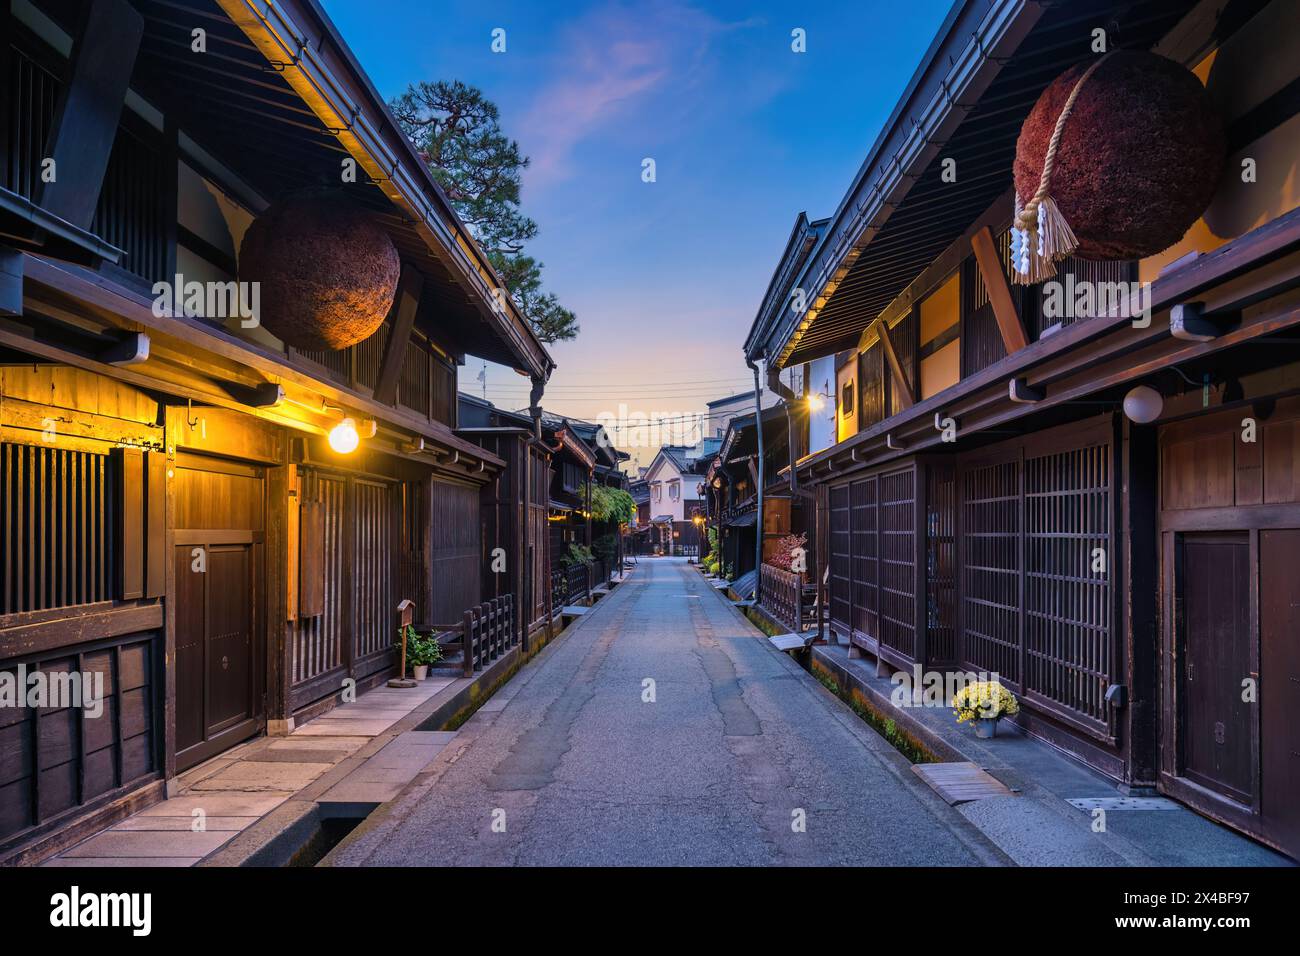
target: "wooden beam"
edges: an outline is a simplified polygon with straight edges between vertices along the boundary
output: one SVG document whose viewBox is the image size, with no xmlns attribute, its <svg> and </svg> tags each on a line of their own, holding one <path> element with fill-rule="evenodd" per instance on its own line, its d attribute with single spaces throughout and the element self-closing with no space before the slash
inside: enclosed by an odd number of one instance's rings
<svg viewBox="0 0 1300 956">
<path fill-rule="evenodd" d="M 971 237 L 971 246 L 991 304 L 1008 356 L 1028 346 L 1028 338 L 1022 321 L 1015 307 L 1007 280 L 999 259 L 991 230 L 988 226 L 984 226 Z"/>
<path fill-rule="evenodd" d="M 423 282 L 421 272 L 409 265 L 403 265 L 390 315 L 392 320 L 389 337 L 381 363 L 374 395 L 374 400 L 385 405 L 392 405 L 396 402 L 398 384 L 419 305 Z"/>
<path fill-rule="evenodd" d="M 0 316 L 18 316 L 23 314 L 23 294 L 24 254 L 16 250 L 0 246 Z"/>
<path fill-rule="evenodd" d="M 915 404 L 915 397 L 893 346 L 887 323 L 883 321 L 878 321 L 879 331 L 879 337 L 897 389 L 900 396 L 903 400 L 903 409 L 910 408 Z"/>
<path fill-rule="evenodd" d="M 52 181 L 41 183 L 37 204 L 75 226 L 88 230 L 91 226 L 121 116 L 130 77 L 143 32 L 144 20 L 127 0 L 93 0 L 87 6 L 72 48 L 68 82 L 64 88 L 42 158 L 54 160 Z"/>
</svg>

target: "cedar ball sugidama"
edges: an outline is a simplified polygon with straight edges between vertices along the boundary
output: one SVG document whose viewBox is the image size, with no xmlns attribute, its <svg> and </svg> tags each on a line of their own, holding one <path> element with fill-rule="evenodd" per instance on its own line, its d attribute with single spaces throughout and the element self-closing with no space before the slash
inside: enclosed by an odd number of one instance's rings
<svg viewBox="0 0 1300 956">
<path fill-rule="evenodd" d="M 1083 85 L 1065 124 L 1048 191 L 1080 243 L 1074 255 L 1091 260 L 1139 259 L 1162 251 L 1177 243 L 1211 202 L 1224 166 L 1226 145 L 1222 120 L 1201 82 L 1190 71 L 1173 61 L 1151 53 L 1121 50 L 1110 53 Z M 1044 159 L 1058 117 L 1077 80 L 1091 64 L 1084 61 L 1061 74 L 1044 90 L 1024 123 L 1017 145 L 1013 176 L 1018 196 L 1026 203 L 1038 190 Z"/>
<path fill-rule="evenodd" d="M 392 306 L 400 271 L 399 255 L 390 238 L 368 213 L 340 197 L 300 196 L 274 203 L 248 227 L 240 248 L 239 280 L 260 282 L 260 325 L 295 348 L 340 350 L 365 340 L 380 327 Z"/>
</svg>

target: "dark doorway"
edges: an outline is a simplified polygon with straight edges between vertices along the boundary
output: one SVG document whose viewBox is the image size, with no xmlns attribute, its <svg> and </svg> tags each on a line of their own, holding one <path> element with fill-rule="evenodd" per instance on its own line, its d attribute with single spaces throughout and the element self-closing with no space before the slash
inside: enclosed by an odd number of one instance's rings
<svg viewBox="0 0 1300 956">
<path fill-rule="evenodd" d="M 1178 589 L 1178 637 L 1181 774 L 1194 782 L 1248 806 L 1253 803 L 1255 794 L 1255 751 L 1251 730 L 1251 705 L 1244 700 L 1242 681 L 1251 675 L 1250 581 L 1249 533 L 1183 534 Z"/>
<path fill-rule="evenodd" d="M 221 752 L 261 731 L 263 721 L 260 622 L 261 616 L 264 485 L 261 469 L 183 455 L 176 469 L 176 526 L 174 542 L 176 681 L 176 766 L 181 771 Z"/>
</svg>

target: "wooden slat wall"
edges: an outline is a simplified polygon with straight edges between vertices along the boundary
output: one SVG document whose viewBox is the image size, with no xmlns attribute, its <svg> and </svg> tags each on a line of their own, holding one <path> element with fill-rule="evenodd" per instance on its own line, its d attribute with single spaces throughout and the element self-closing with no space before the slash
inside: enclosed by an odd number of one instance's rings
<svg viewBox="0 0 1300 956">
<path fill-rule="evenodd" d="M 431 363 L 433 359 L 426 345 L 414 337 L 407 347 L 404 358 L 399 382 L 398 397 L 399 403 L 423 416 L 429 416 L 431 407 Z"/>
<path fill-rule="evenodd" d="M 861 416 L 858 421 L 858 429 L 863 430 L 883 420 L 885 414 L 887 390 L 886 385 L 886 364 L 884 358 L 882 345 L 877 341 L 859 356 L 859 408 Z"/>
<path fill-rule="evenodd" d="M 91 230 L 126 253 L 120 263 L 122 268 L 150 282 L 166 279 L 168 235 L 166 219 L 169 207 L 165 200 L 164 185 L 168 180 L 164 173 L 165 156 L 159 146 L 123 127 L 119 129 L 106 172 Z"/>
<path fill-rule="evenodd" d="M 434 420 L 454 428 L 457 424 L 457 381 L 456 368 L 450 363 L 435 356 L 432 360 L 431 399 L 432 403 L 430 416 Z"/>
<path fill-rule="evenodd" d="M 393 485 L 357 479 L 353 484 L 354 520 L 353 559 L 349 583 L 355 608 L 353 642 L 354 670 L 361 676 L 385 665 L 392 652 L 395 636 L 394 612 L 396 605 L 396 553 L 395 528 L 397 518 Z"/>
<path fill-rule="evenodd" d="M 426 538 L 429 533 L 427 510 L 427 487 L 425 481 L 406 481 L 401 484 L 401 517 L 399 549 L 398 601 L 410 599 L 415 603 L 414 618 L 417 622 L 429 622 L 428 605 L 427 569 L 425 564 Z"/>
<path fill-rule="evenodd" d="M 138 134 L 120 125 L 105 175 L 91 231 L 126 252 L 119 266 L 151 283 L 166 276 L 168 236 L 165 219 L 168 209 L 164 187 L 167 182 L 164 157 L 158 141 L 150 142 L 147 132 Z M 11 47 L 7 95 L 11 96 L 6 187 L 27 198 L 33 198 L 40 184 L 46 143 L 52 127 L 57 100 L 63 84 L 58 75 L 24 50 Z"/>
<path fill-rule="evenodd" d="M 0 444 L 0 552 L 4 559 L 0 574 L 0 615 L 93 603 L 113 598 L 117 563 L 112 534 L 117 482 L 108 455 L 43 446 L 7 443 Z"/>
<path fill-rule="evenodd" d="M 349 610 L 344 571 L 347 541 L 344 535 L 345 493 L 343 480 L 321 476 L 304 468 L 302 475 L 301 563 L 303 578 L 300 588 L 299 618 L 292 632 L 291 684 L 299 685 L 345 667 L 345 640 Z"/>
<path fill-rule="evenodd" d="M 355 369 L 356 385 L 372 391 L 377 382 L 385 348 L 392 329 L 392 322 L 386 318 L 377 331 L 352 348 Z"/>
<path fill-rule="evenodd" d="M 961 284 L 963 323 L 961 337 L 963 377 L 973 375 L 1006 356 L 1006 349 L 982 275 L 973 256 L 963 261 Z M 998 251 L 1004 263 L 1009 256 L 1009 234 L 1004 232 L 998 238 Z M 1023 287 L 1012 286 L 1013 302 L 1023 299 Z"/>
<path fill-rule="evenodd" d="M 5 187 L 29 199 L 34 196 L 40 183 L 45 144 L 52 126 L 61 84 L 54 74 L 15 48 L 11 48 L 7 94 L 10 98 L 7 175 Z"/>
<path fill-rule="evenodd" d="M 430 517 L 432 594 L 431 616 L 439 622 L 459 620 L 466 609 L 481 603 L 481 563 L 483 559 L 480 529 L 479 493 L 476 487 L 435 480 L 432 488 Z"/>
<path fill-rule="evenodd" d="M 896 325 L 890 329 L 889 336 L 896 353 L 899 364 L 902 369 L 914 396 L 918 394 L 917 341 L 919 322 L 916 310 L 910 312 Z M 900 391 L 891 380 L 888 390 L 889 415 L 897 414 L 905 408 Z"/>
</svg>

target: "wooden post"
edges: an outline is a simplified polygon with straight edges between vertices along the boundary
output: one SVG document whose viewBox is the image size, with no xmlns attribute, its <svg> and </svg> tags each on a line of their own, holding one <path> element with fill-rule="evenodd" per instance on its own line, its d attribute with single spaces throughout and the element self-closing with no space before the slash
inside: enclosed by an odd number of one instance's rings
<svg viewBox="0 0 1300 956">
<path fill-rule="evenodd" d="M 474 667 L 472 648 L 472 644 L 474 633 L 474 627 L 475 609 L 469 609 L 464 612 L 463 619 L 463 630 L 462 643 L 464 660 L 463 661 L 463 677 L 473 677 Z"/>
<path fill-rule="evenodd" d="M 387 405 L 395 404 L 402 369 L 419 305 L 423 284 L 423 278 L 420 272 L 410 265 L 403 265 L 390 314 L 391 322 L 389 337 L 383 354 L 373 395 L 375 401 Z"/>
<path fill-rule="evenodd" d="M 1122 420 L 1117 475 L 1113 482 L 1121 492 L 1122 549 L 1111 567 L 1112 587 L 1120 589 L 1121 645 L 1123 656 L 1116 674 L 1123 675 L 1122 663 L 1127 662 L 1128 704 L 1115 722 L 1122 726 L 1127 721 L 1129 763 L 1124 777 L 1128 787 L 1154 787 L 1159 770 L 1160 688 L 1159 575 L 1158 428 L 1133 424 L 1126 419 Z"/>
<path fill-rule="evenodd" d="M 54 163 L 55 178 L 41 184 L 37 205 L 80 228 L 90 229 L 116 135 L 132 70 L 144 30 L 144 20 L 127 0 L 92 0 L 86 6 L 70 56 L 69 77 L 61 96 L 43 155 Z"/>
<path fill-rule="evenodd" d="M 977 266 L 981 275 L 1008 355 L 1025 347 L 1028 343 L 1027 335 L 1022 321 L 1015 307 L 1005 273 L 1002 268 L 990 228 L 985 226 L 972 236 L 971 243 Z"/>
<path fill-rule="evenodd" d="M 406 678 L 407 642 L 407 627 L 413 622 L 414 602 L 409 599 L 404 599 L 397 605 L 396 614 L 397 622 L 401 638 L 400 669 L 398 677 L 388 681 L 386 686 L 398 688 L 413 688 L 418 684 L 415 680 Z"/>
<path fill-rule="evenodd" d="M 900 411 L 912 407 L 915 403 L 914 393 L 895 351 L 890 335 L 887 321 L 880 320 L 876 323 L 879 329 L 879 337 L 898 392 L 903 401 L 903 407 Z"/>
</svg>

